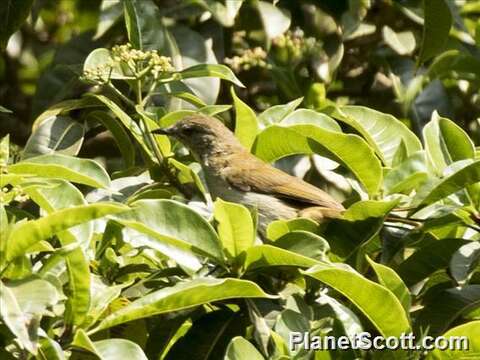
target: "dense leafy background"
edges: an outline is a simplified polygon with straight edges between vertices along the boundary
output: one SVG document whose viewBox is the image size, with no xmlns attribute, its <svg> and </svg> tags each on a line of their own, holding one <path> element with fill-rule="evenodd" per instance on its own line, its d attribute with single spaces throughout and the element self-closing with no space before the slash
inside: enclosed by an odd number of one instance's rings
<svg viewBox="0 0 480 360">
<path fill-rule="evenodd" d="M 480 2 L 444 0 L 406 1 L 330 0 L 319 1 L 109 0 L 4 0 L 0 5 L 0 16 L 5 23 L 0 30 L 0 186 L 1 358 L 37 359 L 265 359 L 442 358 L 480 357 L 480 91 Z M 197 111 L 223 120 L 253 154 L 330 192 L 347 207 L 343 219 L 320 225 L 306 219 L 273 222 L 268 228 L 266 240 L 256 237 L 256 210 L 210 197 L 199 166 L 181 144 L 151 132 Z M 469 335 L 469 352 L 367 352 L 362 350 L 310 352 L 287 347 L 291 331 L 310 332 L 315 335 L 351 335 L 364 331 L 387 336 L 413 331 L 417 335 Z"/>
</svg>

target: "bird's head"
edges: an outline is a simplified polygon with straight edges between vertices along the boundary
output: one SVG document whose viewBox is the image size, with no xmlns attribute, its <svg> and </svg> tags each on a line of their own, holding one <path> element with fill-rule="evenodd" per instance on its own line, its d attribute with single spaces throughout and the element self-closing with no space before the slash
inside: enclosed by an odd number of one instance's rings
<svg viewBox="0 0 480 360">
<path fill-rule="evenodd" d="M 200 157 L 211 155 L 213 153 L 226 153 L 241 148 L 241 145 L 231 131 L 221 122 L 215 118 L 202 115 L 194 115 L 186 117 L 169 127 L 154 130 L 153 133 L 162 134 L 174 137 L 181 142 L 195 154 Z"/>
</svg>

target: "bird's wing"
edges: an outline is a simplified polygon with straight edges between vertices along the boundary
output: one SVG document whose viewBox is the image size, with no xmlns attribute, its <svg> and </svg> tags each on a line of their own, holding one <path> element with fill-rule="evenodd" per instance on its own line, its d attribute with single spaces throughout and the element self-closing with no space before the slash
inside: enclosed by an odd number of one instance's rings
<svg viewBox="0 0 480 360">
<path fill-rule="evenodd" d="M 316 187 L 294 176 L 288 174 L 270 165 L 251 155 L 239 154 L 231 157 L 239 156 L 238 162 L 231 158 L 236 165 L 241 164 L 240 166 L 232 167 L 226 167 L 221 173 L 231 185 L 243 191 L 255 191 L 261 193 L 265 193 L 287 198 L 300 202 L 340 210 L 344 210 L 343 206 L 327 193 Z"/>
</svg>

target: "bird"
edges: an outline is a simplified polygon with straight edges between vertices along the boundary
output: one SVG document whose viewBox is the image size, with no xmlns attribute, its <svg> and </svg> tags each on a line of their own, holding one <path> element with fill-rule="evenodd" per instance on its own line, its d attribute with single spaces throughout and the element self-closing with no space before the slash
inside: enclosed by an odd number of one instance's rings
<svg viewBox="0 0 480 360">
<path fill-rule="evenodd" d="M 187 116 L 168 127 L 156 129 L 153 133 L 171 136 L 185 145 L 202 168 L 208 188 L 213 199 L 220 198 L 225 201 L 238 203 L 250 208 L 256 209 L 258 216 L 258 231 L 265 238 L 268 224 L 275 220 L 288 220 L 300 217 L 308 218 L 317 222 L 321 223 L 328 219 L 340 218 L 345 209 L 341 203 L 324 191 L 297 177 L 290 175 L 253 155 L 242 145 L 229 128 L 218 119 L 204 115 L 197 114 Z"/>
</svg>

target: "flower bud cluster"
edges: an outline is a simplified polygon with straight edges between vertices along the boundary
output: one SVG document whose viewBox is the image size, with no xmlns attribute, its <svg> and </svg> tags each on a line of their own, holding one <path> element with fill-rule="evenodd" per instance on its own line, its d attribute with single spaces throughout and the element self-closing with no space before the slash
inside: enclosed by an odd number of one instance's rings
<svg viewBox="0 0 480 360">
<path fill-rule="evenodd" d="M 231 58 L 225 58 L 224 62 L 231 67 L 233 71 L 238 72 L 251 69 L 253 67 L 268 68 L 272 67 L 266 62 L 267 54 L 263 48 L 259 47 L 254 48 L 245 50 L 240 56 L 234 56 Z"/>
<path fill-rule="evenodd" d="M 156 78 L 159 74 L 176 71 L 172 65 L 170 57 L 162 56 L 158 54 L 157 50 L 142 50 L 134 49 L 130 43 L 127 44 L 117 45 L 111 49 L 111 60 L 92 68 L 84 70 L 83 77 L 88 80 L 98 83 L 104 83 L 108 81 L 109 75 L 113 68 L 122 70 L 119 71 L 127 72 L 127 76 L 142 77 L 150 74 Z"/>
<path fill-rule="evenodd" d="M 28 200 L 29 200 L 29 195 L 24 192 L 21 188 L 17 187 L 13 187 L 9 189 L 8 187 L 4 187 L 1 189 L 0 196 L 0 203 L 6 202 L 7 203 L 11 201 L 12 200 L 19 202 L 24 202 Z"/>
<path fill-rule="evenodd" d="M 295 29 L 297 30 L 287 32 L 273 39 L 272 42 L 275 54 L 279 61 L 285 63 L 298 63 L 306 58 L 319 53 L 322 51 L 322 43 L 313 37 L 305 37 L 304 32 L 300 29 Z"/>
</svg>

